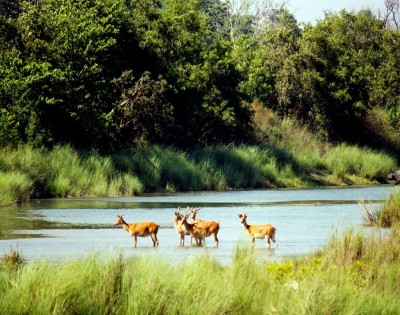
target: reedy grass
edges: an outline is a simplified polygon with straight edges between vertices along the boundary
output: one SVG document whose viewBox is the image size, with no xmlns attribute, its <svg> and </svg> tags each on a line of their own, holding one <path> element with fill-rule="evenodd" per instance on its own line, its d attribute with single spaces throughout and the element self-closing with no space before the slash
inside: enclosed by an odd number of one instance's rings
<svg viewBox="0 0 400 315">
<path fill-rule="evenodd" d="M 139 195 L 143 192 L 254 189 L 273 187 L 306 187 L 322 185 L 368 184 L 386 181 L 388 172 L 396 166 L 395 159 L 388 155 L 368 149 L 342 145 L 334 147 L 312 143 L 308 136 L 301 135 L 309 146 L 302 145 L 293 138 L 276 145 L 203 148 L 191 151 L 185 151 L 173 148 L 152 147 L 127 150 L 107 156 L 102 155 L 95 151 L 79 152 L 68 146 L 56 147 L 51 150 L 35 149 L 25 146 L 13 150 L 5 148 L 0 150 L 0 205 L 26 201 L 32 198 L 65 197 L 76 197 L 87 196 L 94 197 Z"/>
<path fill-rule="evenodd" d="M 351 146 L 343 144 L 334 147 L 325 154 L 325 160 L 327 161 L 329 169 L 331 169 L 333 174 L 338 180 L 340 182 L 347 183 L 358 182 L 362 184 L 364 182 L 366 183 L 376 181 L 383 182 L 390 170 L 396 168 L 396 163 L 394 159 L 389 156 L 379 152 L 374 152 L 373 150 L 366 148 L 359 148 L 356 146 Z"/>
<path fill-rule="evenodd" d="M 400 310 L 398 295 L 400 291 L 400 229 L 398 225 L 388 233 L 363 233 L 350 230 L 339 236 L 333 236 L 325 248 L 309 256 L 277 262 L 259 262 L 250 249 L 238 246 L 229 265 L 222 265 L 213 258 L 207 256 L 192 258 L 175 265 L 156 257 L 137 257 L 125 258 L 121 255 L 116 257 L 94 254 L 86 258 L 59 265 L 46 262 L 24 264 L 16 274 L 0 268 L 0 313 L 20 314 L 24 313 L 37 314 L 49 313 L 122 314 L 308 314 L 397 314 Z"/>
<path fill-rule="evenodd" d="M 29 200 L 33 189 L 32 181 L 29 178 L 29 177 L 19 171 L 1 172 L 0 170 L 0 205 L 4 205 L 13 203 L 18 202 L 25 202 Z"/>
<path fill-rule="evenodd" d="M 388 227 L 392 227 L 392 226 L 400 223 L 400 191 L 396 191 L 391 193 L 387 199 L 378 207 L 374 209 L 373 207 L 367 206 L 364 202 L 360 202 L 360 205 L 364 208 L 365 212 L 365 220 L 366 224 L 371 226 Z"/>
<path fill-rule="evenodd" d="M 25 262 L 24 258 L 23 258 L 21 253 L 17 250 L 13 249 L 11 249 L 9 253 L 3 253 L 0 259 L 0 270 L 13 271 L 18 270 Z"/>
</svg>

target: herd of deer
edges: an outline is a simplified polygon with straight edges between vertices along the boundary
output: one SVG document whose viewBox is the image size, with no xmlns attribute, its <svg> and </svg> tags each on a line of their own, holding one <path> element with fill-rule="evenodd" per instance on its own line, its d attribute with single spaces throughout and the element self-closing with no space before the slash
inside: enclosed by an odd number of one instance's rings
<svg viewBox="0 0 400 315">
<path fill-rule="evenodd" d="M 218 246 L 219 241 L 217 236 L 220 226 L 219 222 L 196 219 L 196 216 L 200 209 L 201 208 L 189 208 L 185 215 L 180 212 L 179 206 L 174 215 L 174 227 L 179 236 L 179 245 L 184 247 L 185 235 L 191 236 L 191 244 L 194 238 L 195 246 L 201 246 L 205 238 L 213 235 L 216 246 Z M 157 234 L 160 225 L 154 222 L 138 222 L 129 224 L 125 222 L 122 215 L 117 215 L 117 219 L 114 224 L 114 226 L 121 225 L 133 238 L 135 248 L 137 245 L 137 237 L 144 237 L 151 236 L 153 242 L 153 246 L 158 246 Z M 270 248 L 270 240 L 277 244 L 275 237 L 276 228 L 270 224 L 249 225 L 246 220 L 248 215 L 244 214 L 238 214 L 240 221 L 251 240 L 251 244 L 254 245 L 256 239 L 266 239 L 268 248 Z M 188 220 L 190 215 L 192 220 Z"/>
</svg>

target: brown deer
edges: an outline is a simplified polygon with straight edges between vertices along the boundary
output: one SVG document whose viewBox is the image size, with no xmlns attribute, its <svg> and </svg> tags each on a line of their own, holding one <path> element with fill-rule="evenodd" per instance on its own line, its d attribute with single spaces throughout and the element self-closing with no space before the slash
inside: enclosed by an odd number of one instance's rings
<svg viewBox="0 0 400 315">
<path fill-rule="evenodd" d="M 175 229 L 179 236 L 180 243 L 179 244 L 180 246 L 184 246 L 185 236 L 186 235 L 190 235 L 190 232 L 186 229 L 185 225 L 182 224 L 182 220 L 183 214 L 180 213 L 180 207 L 178 207 L 178 211 L 175 212 L 174 217 L 174 225 Z"/>
<path fill-rule="evenodd" d="M 136 249 L 137 245 L 137 236 L 144 237 L 151 236 L 153 243 L 153 247 L 158 246 L 159 241 L 158 243 L 157 235 L 159 227 L 158 223 L 152 222 L 141 222 L 131 223 L 129 224 L 124 221 L 123 216 L 124 215 L 117 215 L 117 220 L 115 221 L 114 226 L 121 225 L 122 225 L 123 229 L 127 231 L 133 238 L 134 242 L 134 246 Z"/>
<path fill-rule="evenodd" d="M 248 225 L 246 220 L 247 218 L 247 214 L 238 214 L 239 217 L 241 222 L 242 223 L 244 228 L 251 240 L 251 244 L 254 245 L 255 241 L 255 238 L 260 239 L 266 239 L 268 249 L 271 246 L 270 241 L 271 239 L 278 247 L 278 244 L 275 239 L 275 236 L 276 228 L 270 224 L 250 225 Z"/>
<path fill-rule="evenodd" d="M 189 213 L 185 214 L 187 215 L 182 216 L 182 223 L 189 232 L 191 236 L 195 239 L 195 242 L 196 246 L 201 246 L 203 241 L 205 237 L 210 237 L 208 236 L 213 235 L 216 245 L 217 247 L 219 242 L 217 235 L 220 227 L 219 222 L 211 221 L 206 221 L 191 223 L 187 221 L 187 219 L 189 215 Z"/>
<path fill-rule="evenodd" d="M 196 219 L 196 216 L 198 212 L 199 212 L 201 208 L 197 208 L 193 209 L 194 208 L 187 207 L 190 212 L 192 221 L 190 222 L 193 223 L 203 222 L 205 220 L 200 219 Z"/>
</svg>

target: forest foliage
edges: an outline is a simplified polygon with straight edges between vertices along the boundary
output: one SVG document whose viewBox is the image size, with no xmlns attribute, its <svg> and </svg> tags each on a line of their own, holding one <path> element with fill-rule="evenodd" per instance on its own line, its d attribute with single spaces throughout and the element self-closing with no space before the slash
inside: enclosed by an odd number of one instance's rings
<svg viewBox="0 0 400 315">
<path fill-rule="evenodd" d="M 354 12 L 342 11 L 328 14 L 315 24 L 299 24 L 292 13 L 280 4 L 262 2 L 263 10 L 234 10 L 233 1 L 198 0 L 0 0 L 0 146 L 17 147 L 20 143 L 44 148 L 64 143 L 79 148 L 94 148 L 111 151 L 129 146 L 168 145 L 187 147 L 236 143 L 256 143 L 260 139 L 253 130 L 254 102 L 277 113 L 281 117 L 292 117 L 324 139 L 362 144 L 393 144 L 382 136 L 384 128 L 397 136 L 400 128 L 400 32 L 369 10 Z"/>
</svg>

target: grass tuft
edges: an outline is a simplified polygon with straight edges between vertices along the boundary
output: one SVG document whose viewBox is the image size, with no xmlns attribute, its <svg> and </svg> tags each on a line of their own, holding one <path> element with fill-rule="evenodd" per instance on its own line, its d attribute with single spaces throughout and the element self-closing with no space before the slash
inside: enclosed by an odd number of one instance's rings
<svg viewBox="0 0 400 315">
<path fill-rule="evenodd" d="M 378 209 L 372 209 L 372 207 L 367 205 L 362 201 L 359 202 L 360 206 L 364 209 L 365 213 L 364 220 L 366 225 L 373 226 L 377 226 L 385 228 L 389 228 L 396 225 L 400 223 L 400 192 L 392 192 L 386 200 L 382 203 Z"/>
<path fill-rule="evenodd" d="M 1 258 L 0 261 L 0 271 L 4 269 L 5 270 L 17 270 L 23 265 L 25 261 L 20 252 L 16 250 L 12 249 L 11 249 L 9 253 L 3 253 Z"/>
</svg>

